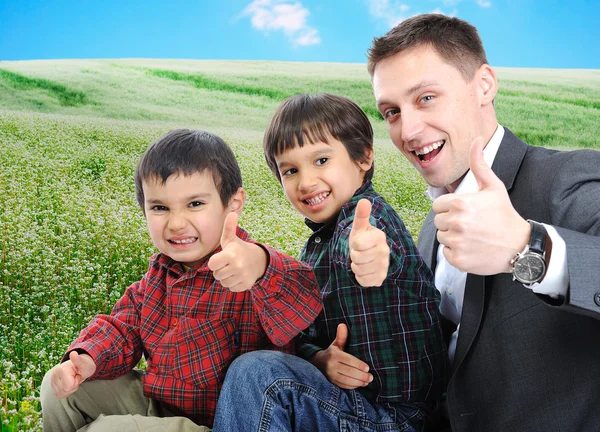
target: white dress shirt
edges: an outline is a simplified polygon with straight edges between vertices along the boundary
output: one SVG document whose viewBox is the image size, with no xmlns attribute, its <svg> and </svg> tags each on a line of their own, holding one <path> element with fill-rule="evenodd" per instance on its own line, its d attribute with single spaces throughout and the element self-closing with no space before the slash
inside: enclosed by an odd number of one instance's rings
<svg viewBox="0 0 600 432">
<path fill-rule="evenodd" d="M 467 273 L 459 270 L 449 264 L 443 253 L 444 245 L 440 244 L 437 251 L 437 263 L 435 271 L 435 285 L 441 295 L 440 311 L 444 317 L 455 323 L 457 327 L 451 338 L 448 349 L 450 360 L 453 361 L 459 331 Z M 553 298 L 566 295 L 568 288 L 569 280 L 566 253 L 566 244 L 562 238 L 552 226 L 544 224 L 552 241 L 552 250 L 551 259 L 545 276 L 541 283 L 535 284 L 531 289 L 535 293 L 548 295 Z M 499 124 L 494 134 L 484 149 L 484 161 L 491 167 L 504 135 L 504 128 Z M 453 193 L 460 194 L 478 192 L 478 183 L 470 170 Z M 446 188 L 434 188 L 430 186 L 426 193 L 432 201 L 438 197 L 447 193 Z"/>
</svg>

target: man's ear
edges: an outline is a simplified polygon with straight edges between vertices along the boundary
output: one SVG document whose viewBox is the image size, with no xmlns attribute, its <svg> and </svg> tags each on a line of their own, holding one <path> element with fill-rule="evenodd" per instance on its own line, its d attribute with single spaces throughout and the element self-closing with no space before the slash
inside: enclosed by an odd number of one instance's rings
<svg viewBox="0 0 600 432">
<path fill-rule="evenodd" d="M 358 163 L 359 166 L 365 173 L 372 167 L 374 159 L 374 152 L 372 148 L 365 150 L 365 156 L 363 161 Z"/>
<path fill-rule="evenodd" d="M 487 105 L 492 103 L 498 91 L 498 85 L 496 77 L 494 72 L 492 68 L 487 64 L 483 64 L 479 69 L 476 75 L 478 80 L 478 86 L 481 103 L 483 105 Z"/>
<path fill-rule="evenodd" d="M 228 206 L 229 211 L 235 212 L 239 215 L 241 215 L 245 201 L 245 190 L 241 186 L 231 198 L 230 198 Z"/>
</svg>

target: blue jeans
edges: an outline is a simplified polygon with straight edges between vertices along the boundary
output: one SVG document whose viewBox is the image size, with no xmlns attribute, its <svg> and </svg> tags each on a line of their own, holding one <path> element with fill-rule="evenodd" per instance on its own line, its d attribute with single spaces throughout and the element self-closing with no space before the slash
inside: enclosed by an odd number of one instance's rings
<svg viewBox="0 0 600 432">
<path fill-rule="evenodd" d="M 255 351 L 240 356 L 230 365 L 218 402 L 213 432 L 257 431 L 264 432 L 294 431 L 298 432 L 333 431 L 355 432 L 362 431 L 423 431 L 424 412 L 412 403 L 388 405 L 368 402 L 357 390 L 344 390 L 330 383 L 324 375 L 312 364 L 298 357 L 274 351 Z"/>
</svg>

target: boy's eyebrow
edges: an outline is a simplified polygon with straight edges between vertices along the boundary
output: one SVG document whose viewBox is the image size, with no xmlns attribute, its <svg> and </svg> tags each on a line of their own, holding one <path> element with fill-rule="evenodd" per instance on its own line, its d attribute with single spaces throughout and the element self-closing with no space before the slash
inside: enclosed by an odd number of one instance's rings
<svg viewBox="0 0 600 432">
<path fill-rule="evenodd" d="M 210 193 L 196 193 L 198 194 L 191 195 L 185 198 L 184 197 L 184 201 L 194 201 L 194 200 L 210 198 L 213 195 Z M 163 200 L 156 198 L 147 198 L 145 201 L 149 204 L 160 204 L 164 201 Z"/>
<path fill-rule="evenodd" d="M 328 144 L 327 147 L 324 147 L 316 150 L 310 153 L 308 153 L 306 157 L 310 159 L 315 158 L 322 155 L 327 155 L 331 152 L 331 148 Z M 276 160 L 277 166 L 279 169 L 287 167 L 289 165 L 294 164 L 284 160 L 280 162 Z"/>
</svg>

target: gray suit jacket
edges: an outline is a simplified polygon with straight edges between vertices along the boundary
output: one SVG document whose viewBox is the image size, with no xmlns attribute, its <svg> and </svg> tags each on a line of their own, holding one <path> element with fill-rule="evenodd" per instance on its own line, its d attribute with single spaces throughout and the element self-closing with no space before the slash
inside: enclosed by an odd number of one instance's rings
<svg viewBox="0 0 600 432">
<path fill-rule="evenodd" d="M 548 297 L 537 295 L 505 274 L 484 277 L 468 274 L 467 279 L 461 321 L 452 373 L 447 392 L 448 410 L 453 431 L 511 432 L 600 431 L 600 152 L 585 150 L 561 152 L 529 146 L 505 128 L 505 135 L 493 164 L 492 169 L 505 184 L 513 205 L 522 217 L 555 226 L 566 243 L 570 283 L 568 297 L 564 303 L 554 302 Z M 419 249 L 430 266 L 435 270 L 437 243 L 432 211 L 430 212 L 419 235 Z"/>
</svg>

